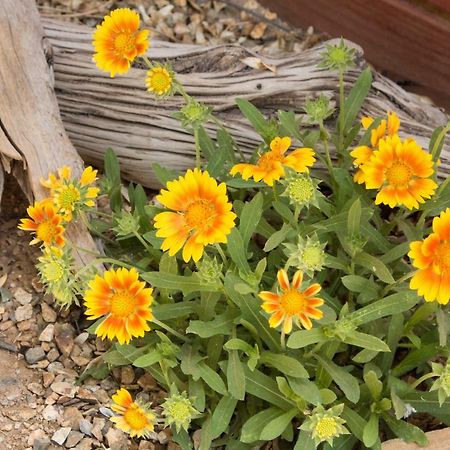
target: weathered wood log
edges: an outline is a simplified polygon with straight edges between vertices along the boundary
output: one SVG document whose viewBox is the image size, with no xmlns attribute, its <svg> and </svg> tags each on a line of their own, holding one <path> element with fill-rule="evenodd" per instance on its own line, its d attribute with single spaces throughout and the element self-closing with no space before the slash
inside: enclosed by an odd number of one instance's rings
<svg viewBox="0 0 450 450">
<path fill-rule="evenodd" d="M 111 147 L 116 151 L 122 164 L 124 176 L 147 186 L 157 185 L 150 164 L 156 162 L 178 169 L 184 169 L 192 165 L 194 150 L 193 137 L 183 129 L 172 116 L 183 101 L 178 96 L 162 102 L 156 100 L 144 90 L 145 66 L 132 68 L 125 76 L 111 78 L 98 70 L 92 61 L 92 29 L 84 26 L 44 20 L 45 35 L 49 41 L 52 54 L 48 58 L 54 70 L 56 92 L 63 122 L 71 140 L 84 159 L 101 166 L 106 148 Z M 249 154 L 261 140 L 237 110 L 234 99 L 239 96 L 250 100 L 269 114 L 273 114 L 277 109 L 293 110 L 300 114 L 306 98 L 322 93 L 337 100 L 337 75 L 317 68 L 324 46 L 319 46 L 299 54 L 291 54 L 277 58 L 260 56 L 238 45 L 200 46 L 153 41 L 147 56 L 152 60 L 169 61 L 188 92 L 203 102 L 214 107 L 216 113 L 227 125 L 241 149 Z M 390 110 L 398 112 L 402 120 L 402 135 L 413 136 L 426 148 L 433 129 L 447 122 L 446 114 L 404 90 L 380 74 L 375 73 L 373 85 L 363 109 L 364 114 L 383 115 Z M 357 47 L 357 66 L 346 75 L 345 80 L 348 89 L 366 65 L 361 48 Z M 259 58 L 273 70 L 259 70 L 250 68 L 243 59 L 248 57 Z M 441 176 L 450 173 L 450 146 L 446 145 L 442 154 Z M 213 138 L 215 125 L 207 125 Z"/>
<path fill-rule="evenodd" d="M 1 0 L 0 6 L 0 189 L 3 185 L 3 170 L 8 173 L 13 173 L 30 200 L 43 198 L 48 194 L 40 184 L 40 177 L 47 177 L 48 173 L 64 165 L 70 165 L 76 173 L 81 173 L 83 163 L 66 134 L 60 117 L 57 101 L 53 89 L 53 81 L 44 53 L 43 44 L 49 44 L 43 38 L 43 32 L 35 2 L 31 0 Z M 79 246 L 95 249 L 95 244 L 84 226 L 79 224 L 70 227 L 69 238 Z M 83 263 L 91 259 L 84 254 L 79 254 L 78 257 Z"/>
</svg>

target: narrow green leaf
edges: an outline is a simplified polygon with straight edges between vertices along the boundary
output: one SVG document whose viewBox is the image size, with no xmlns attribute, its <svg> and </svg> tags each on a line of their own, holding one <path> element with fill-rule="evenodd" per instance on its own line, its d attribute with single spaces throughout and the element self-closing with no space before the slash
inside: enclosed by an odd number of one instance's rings
<svg viewBox="0 0 450 450">
<path fill-rule="evenodd" d="M 359 196 L 353 203 L 349 209 L 348 213 L 347 224 L 347 232 L 349 236 L 354 236 L 359 235 L 360 230 L 361 214 L 361 204 Z"/>
<path fill-rule="evenodd" d="M 198 374 L 210 388 L 222 395 L 227 395 L 227 390 L 223 381 L 219 374 L 213 370 L 207 365 L 202 361 L 198 365 Z"/>
<path fill-rule="evenodd" d="M 154 315 L 158 320 L 163 321 L 183 317 L 187 316 L 195 311 L 196 302 L 192 301 L 184 301 L 184 302 L 165 304 L 156 305 L 152 306 L 152 311 Z"/>
<path fill-rule="evenodd" d="M 377 414 L 371 414 L 369 420 L 364 428 L 363 433 L 363 442 L 366 447 L 372 447 L 376 442 L 379 438 L 379 419 Z"/>
<path fill-rule="evenodd" d="M 236 98 L 236 103 L 244 116 L 246 117 L 253 126 L 257 133 L 264 136 L 268 128 L 269 123 L 257 108 L 248 101 L 242 98 Z"/>
<path fill-rule="evenodd" d="M 397 365 L 392 369 L 392 375 L 398 377 L 403 375 L 413 369 L 426 362 L 430 359 L 439 356 L 447 351 L 440 347 L 438 343 L 432 343 L 430 344 L 422 345 L 420 348 L 410 351 L 406 357 Z"/>
<path fill-rule="evenodd" d="M 163 359 L 163 357 L 159 351 L 155 350 L 150 350 L 150 351 L 142 356 L 138 357 L 135 361 L 134 359 L 133 365 L 136 367 L 142 368 L 150 366 L 156 363 L 157 363 Z"/>
<path fill-rule="evenodd" d="M 286 412 L 273 419 L 266 425 L 264 427 L 261 432 L 260 439 L 266 441 L 272 440 L 281 435 L 290 424 L 292 420 L 298 413 L 298 409 L 294 408 Z"/>
<path fill-rule="evenodd" d="M 321 328 L 313 328 L 310 330 L 302 330 L 293 332 L 289 337 L 287 341 L 287 346 L 294 349 L 303 348 L 309 345 L 321 342 L 325 342 L 328 338 L 324 334 Z"/>
<path fill-rule="evenodd" d="M 370 68 L 367 68 L 361 72 L 344 103 L 344 111 L 345 115 L 344 122 L 344 130 L 349 130 L 354 123 L 360 109 L 370 89 L 372 82 L 372 74 Z"/>
<path fill-rule="evenodd" d="M 300 120 L 297 120 L 293 111 L 284 111 L 278 110 L 278 116 L 280 123 L 287 135 L 294 137 L 300 141 L 303 141 L 299 131 Z"/>
<path fill-rule="evenodd" d="M 276 247 L 283 242 L 287 235 L 292 229 L 292 227 L 288 224 L 284 223 L 281 229 L 272 234 L 272 236 L 267 240 L 263 249 L 266 253 L 272 250 Z"/>
<path fill-rule="evenodd" d="M 217 142 L 219 149 L 227 155 L 227 161 L 228 161 L 234 164 L 236 160 L 234 152 L 234 144 L 233 139 L 229 132 L 223 128 L 219 128 L 217 131 Z"/>
<path fill-rule="evenodd" d="M 261 431 L 268 423 L 280 415 L 283 411 L 278 408 L 274 407 L 270 407 L 254 415 L 245 422 L 241 429 L 241 434 L 240 438 L 241 442 L 246 443 L 252 443 L 257 441 L 260 439 Z"/>
<path fill-rule="evenodd" d="M 164 186 L 166 185 L 168 181 L 172 181 L 180 176 L 179 172 L 162 166 L 157 163 L 153 163 L 151 166 L 154 173 L 159 182 Z"/>
<path fill-rule="evenodd" d="M 289 384 L 294 393 L 309 403 L 316 405 L 322 404 L 322 398 L 321 393 L 319 389 L 315 383 L 306 379 L 300 378 L 295 378 L 288 377 Z"/>
<path fill-rule="evenodd" d="M 251 270 L 247 260 L 245 247 L 243 239 L 238 229 L 233 228 L 231 232 L 228 237 L 227 246 L 230 255 L 233 261 L 240 270 L 247 274 L 251 272 Z"/>
<path fill-rule="evenodd" d="M 373 400 L 377 401 L 378 400 L 379 400 L 382 392 L 383 386 L 382 382 L 379 380 L 374 370 L 370 370 L 365 373 L 363 377 L 366 384 L 372 396 Z"/>
<path fill-rule="evenodd" d="M 224 335 L 231 334 L 231 331 L 238 315 L 237 311 L 233 309 L 222 314 L 217 316 L 212 320 L 207 322 L 198 320 L 192 320 L 186 330 L 186 333 L 191 333 L 196 334 L 202 338 L 205 339 L 218 335 Z"/>
<path fill-rule="evenodd" d="M 355 331 L 347 335 L 343 341 L 348 344 L 354 345 L 369 350 L 380 352 L 390 352 L 389 346 L 384 342 L 380 339 L 375 336 Z"/>
<path fill-rule="evenodd" d="M 212 437 L 211 416 L 208 414 L 205 421 L 203 423 L 201 430 L 199 450 L 211 450 L 211 446 L 213 438 Z"/>
<path fill-rule="evenodd" d="M 405 421 L 395 419 L 391 416 L 388 413 L 383 414 L 383 418 L 386 423 L 393 433 L 401 439 L 406 442 L 414 442 L 420 446 L 424 446 L 428 444 L 428 440 L 425 434 L 422 430 L 415 426 Z"/>
<path fill-rule="evenodd" d="M 355 411 L 346 405 L 341 415 L 342 419 L 346 420 L 346 425 L 353 435 L 361 441 L 363 440 L 363 431 L 366 425 L 366 421 Z"/>
<path fill-rule="evenodd" d="M 315 356 L 321 364 L 324 369 L 343 392 L 349 401 L 353 403 L 357 403 L 359 399 L 360 395 L 360 389 L 358 381 L 355 377 L 333 362 L 318 355 Z"/>
<path fill-rule="evenodd" d="M 396 283 L 389 269 L 379 258 L 369 254 L 365 252 L 361 252 L 354 258 L 354 262 L 359 265 L 363 266 L 371 271 L 382 281 L 388 284 Z"/>
<path fill-rule="evenodd" d="M 211 423 L 211 435 L 212 439 L 216 439 L 218 437 L 227 430 L 235 409 L 238 400 L 228 396 L 223 396 L 217 405 L 212 416 Z"/>
<path fill-rule="evenodd" d="M 219 290 L 218 285 L 208 285 L 201 283 L 199 279 L 193 276 L 185 276 L 177 275 L 156 271 L 154 272 L 145 272 L 140 274 L 141 278 L 150 283 L 153 287 L 166 288 L 172 291 L 181 291 L 186 295 L 191 293 L 204 291 L 209 292 L 214 292 Z"/>
<path fill-rule="evenodd" d="M 303 430 L 300 430 L 296 444 L 293 450 L 316 450 L 317 447 L 311 433 Z"/>
<path fill-rule="evenodd" d="M 245 397 L 246 387 L 246 381 L 244 369 L 243 365 L 240 360 L 239 355 L 237 350 L 229 350 L 229 358 L 227 368 L 227 374 L 228 390 L 232 398 L 243 401 Z"/>
<path fill-rule="evenodd" d="M 212 156 L 217 150 L 214 141 L 210 138 L 205 129 L 203 126 L 200 126 L 198 130 L 198 140 L 202 154 L 209 160 Z"/>
<path fill-rule="evenodd" d="M 263 197 L 261 192 L 258 192 L 253 198 L 250 202 L 245 203 L 241 213 L 239 217 L 240 217 L 239 231 L 240 231 L 242 237 L 244 249 L 246 249 L 248 245 L 250 239 L 257 227 L 262 214 L 263 209 Z"/>
<path fill-rule="evenodd" d="M 260 356 L 260 363 L 271 366 L 277 369 L 286 375 L 296 378 L 309 378 L 308 372 L 298 360 L 288 356 L 280 354 L 267 351 L 263 351 Z"/>
</svg>

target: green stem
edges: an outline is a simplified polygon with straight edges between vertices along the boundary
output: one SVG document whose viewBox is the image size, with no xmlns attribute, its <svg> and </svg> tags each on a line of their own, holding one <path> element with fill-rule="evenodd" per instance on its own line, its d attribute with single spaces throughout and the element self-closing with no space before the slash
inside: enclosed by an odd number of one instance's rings
<svg viewBox="0 0 450 450">
<path fill-rule="evenodd" d="M 150 70 L 152 67 L 152 65 L 150 61 L 147 56 L 143 55 L 142 58 Z"/>
<path fill-rule="evenodd" d="M 333 167 L 331 158 L 330 153 L 327 135 L 327 133 L 323 125 L 323 122 L 319 122 L 321 123 L 319 124 L 323 142 L 325 150 L 325 156 L 326 156 L 325 160 L 329 173 L 330 171 L 330 176 L 332 176 L 332 167 Z"/>
<path fill-rule="evenodd" d="M 278 201 L 278 193 L 277 193 L 275 184 L 273 184 L 272 187 L 273 192 L 274 196 L 274 201 Z"/>
<path fill-rule="evenodd" d="M 281 334 L 280 341 L 281 347 L 281 349 L 284 353 L 286 350 L 286 334 L 283 327 Z"/>
<path fill-rule="evenodd" d="M 442 130 L 439 134 L 436 140 L 432 149 L 431 148 L 431 153 L 433 161 L 437 161 L 437 153 L 441 143 L 445 136 L 450 130 L 450 121 Z"/>
<path fill-rule="evenodd" d="M 414 389 L 420 385 L 423 382 L 433 377 L 439 377 L 439 375 L 434 373 L 435 372 L 431 372 L 424 375 L 418 379 L 413 383 L 409 386 L 413 389 Z"/>
<path fill-rule="evenodd" d="M 194 131 L 195 148 L 196 154 L 196 167 L 199 169 L 201 169 L 201 160 L 200 145 L 199 141 L 198 128 L 196 127 L 195 126 Z"/>
<path fill-rule="evenodd" d="M 140 242 L 150 254 L 153 250 L 139 233 L 135 230 L 133 230 L 133 234 Z"/>
<path fill-rule="evenodd" d="M 160 327 L 161 328 L 170 333 L 184 342 L 189 343 L 190 341 L 186 337 L 182 335 L 172 328 L 155 318 L 153 318 L 152 321 L 154 323 Z"/>
<path fill-rule="evenodd" d="M 225 267 L 228 267 L 228 263 L 227 258 L 220 245 L 221 244 L 216 243 L 214 245 L 220 256 Z"/>
<path fill-rule="evenodd" d="M 344 133 L 345 119 L 344 112 L 345 114 L 344 107 L 345 100 L 344 91 L 344 83 L 343 72 L 341 69 L 339 72 L 339 89 L 340 99 L 339 130 L 339 147 L 338 151 L 341 153 L 343 152 L 344 140 Z"/>
<path fill-rule="evenodd" d="M 382 298 L 395 286 L 400 284 L 412 277 L 415 273 L 415 271 L 410 271 L 412 272 L 409 272 L 397 280 L 393 283 L 385 287 L 381 295 Z"/>
</svg>

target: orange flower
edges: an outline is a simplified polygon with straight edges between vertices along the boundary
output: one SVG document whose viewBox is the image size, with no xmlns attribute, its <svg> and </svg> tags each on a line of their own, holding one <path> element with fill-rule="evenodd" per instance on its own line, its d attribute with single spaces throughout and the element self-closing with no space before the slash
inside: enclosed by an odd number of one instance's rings
<svg viewBox="0 0 450 450">
<path fill-rule="evenodd" d="M 35 205 L 27 207 L 27 212 L 31 219 L 26 218 L 22 219 L 18 227 L 20 229 L 35 232 L 35 237 L 29 244 L 35 244 L 41 242 L 46 246 L 63 246 L 65 242 L 63 235 L 64 233 L 64 228 L 61 224 L 62 218 L 57 212 L 50 198 L 42 201 L 33 203 Z"/>
<path fill-rule="evenodd" d="M 410 251 L 408 255 L 412 260 L 413 266 L 419 269 L 410 282 L 410 288 L 418 291 L 418 295 L 423 296 L 427 302 L 436 301 L 441 304 L 447 304 L 450 299 L 450 208 L 448 208 L 439 215 L 439 217 L 435 217 L 432 224 L 433 232 L 428 237 L 421 241 L 415 241 L 410 244 Z"/>
<path fill-rule="evenodd" d="M 229 174 L 234 175 L 240 172 L 243 179 L 247 180 L 251 177 L 256 181 L 263 180 L 267 185 L 272 186 L 274 181 L 278 180 L 286 174 L 283 166 L 289 167 L 297 172 L 307 172 L 309 167 L 315 163 L 314 152 L 311 148 L 298 148 L 286 156 L 285 153 L 291 145 L 291 139 L 288 137 L 276 137 L 271 142 L 270 146 L 271 150 L 261 155 L 256 165 L 245 163 L 234 165 Z"/>
<path fill-rule="evenodd" d="M 409 209 L 416 208 L 422 203 L 433 195 L 437 185 L 430 177 L 434 173 L 432 156 L 424 150 L 412 139 L 407 139 L 402 142 L 397 136 L 379 140 L 379 149 L 374 151 L 369 161 L 362 165 L 361 169 L 364 175 L 364 180 L 367 189 L 380 189 L 376 197 L 375 204 L 383 203 L 388 205 L 392 208 L 398 205 L 403 205 Z"/>
<path fill-rule="evenodd" d="M 371 147 L 367 146 L 357 146 L 350 154 L 354 159 L 355 166 L 359 167 L 370 160 L 374 150 L 378 146 L 379 140 L 387 136 L 395 136 L 398 132 L 400 125 L 400 121 L 395 112 L 387 112 L 387 122 L 384 118 L 377 127 L 371 130 Z M 364 172 L 360 169 L 354 174 L 354 181 L 360 184 L 364 183 Z M 361 122 L 362 126 L 366 129 L 370 127 L 374 120 L 372 117 L 362 117 Z"/>
<path fill-rule="evenodd" d="M 294 275 L 291 287 L 286 271 L 281 268 L 276 275 L 282 292 L 279 294 L 268 291 L 263 291 L 259 293 L 259 297 L 263 300 L 262 309 L 267 313 L 272 314 L 269 320 L 270 327 L 274 328 L 283 323 L 283 331 L 286 333 L 291 333 L 293 321 L 300 327 L 300 323 L 307 331 L 313 327 L 310 318 L 320 320 L 323 316 L 323 312 L 316 308 L 324 304 L 324 300 L 314 296 L 321 290 L 321 286 L 316 282 L 301 292 L 300 288 L 303 277 L 302 271 L 297 271 Z"/>
<path fill-rule="evenodd" d="M 112 399 L 115 403 L 110 408 L 119 415 L 111 417 L 111 421 L 115 423 L 118 428 L 127 433 L 132 437 L 149 437 L 150 433 L 154 431 L 154 426 L 156 422 L 156 415 L 144 405 L 141 405 L 138 401 L 134 402 L 128 390 L 121 388 L 112 397 Z"/>
<path fill-rule="evenodd" d="M 161 190 L 161 194 L 157 196 L 157 200 L 166 207 L 176 212 L 163 212 L 156 215 L 154 227 L 158 229 L 156 236 L 165 238 L 161 247 L 163 251 L 169 251 L 169 255 L 173 256 L 183 247 L 182 257 L 186 263 L 192 258 L 196 263 L 202 256 L 206 245 L 216 243 L 227 243 L 227 237 L 234 225 L 235 214 L 231 211 L 232 207 L 228 200 L 225 183 L 218 184 L 206 171 L 202 172 L 198 169 L 187 171 L 185 176 L 167 183 L 167 190 Z"/>
<path fill-rule="evenodd" d="M 135 12 L 128 8 L 121 8 L 113 11 L 109 15 L 104 17 L 104 21 L 97 28 L 93 35 L 93 42 L 95 53 L 93 58 L 99 69 L 110 73 L 111 77 L 114 77 L 116 73 L 123 74 L 129 71 L 132 62 L 136 57 L 145 54 L 149 44 L 148 38 L 149 34 L 149 30 L 143 30 L 139 31 L 140 23 L 139 15 Z"/>
<path fill-rule="evenodd" d="M 145 282 L 139 281 L 138 272 L 134 269 L 120 268 L 116 270 L 110 269 L 101 276 L 97 275 L 89 284 L 89 288 L 85 293 L 84 297 L 87 315 L 89 320 L 94 320 L 105 315 L 105 319 L 97 328 L 95 333 L 103 339 L 107 337 L 110 339 L 117 338 L 120 344 L 127 343 L 134 337 L 142 337 L 150 328 L 147 322 L 153 319 L 153 315 L 150 306 L 153 300 L 151 288 L 145 288 Z"/>
</svg>

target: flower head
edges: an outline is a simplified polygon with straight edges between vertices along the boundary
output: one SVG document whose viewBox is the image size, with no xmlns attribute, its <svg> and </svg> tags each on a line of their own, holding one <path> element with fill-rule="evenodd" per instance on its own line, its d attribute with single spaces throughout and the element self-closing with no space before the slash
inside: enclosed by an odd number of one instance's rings
<svg viewBox="0 0 450 450">
<path fill-rule="evenodd" d="M 326 44 L 326 49 L 321 55 L 323 59 L 319 66 L 325 68 L 332 70 L 337 70 L 341 72 L 345 72 L 346 70 L 354 65 L 355 51 L 354 49 L 347 46 L 342 38 L 341 38 L 338 45 L 334 45 Z"/>
<path fill-rule="evenodd" d="M 309 99 L 306 100 L 304 109 L 307 115 L 307 119 L 309 123 L 321 123 L 330 116 L 334 112 L 334 108 L 330 105 L 330 101 L 325 95 L 321 94 L 317 98 L 313 100 Z"/>
<path fill-rule="evenodd" d="M 71 168 L 66 166 L 58 170 L 58 177 L 55 173 L 50 173 L 47 180 L 41 179 L 41 184 L 51 190 L 51 195 L 54 203 L 57 208 L 59 214 L 63 216 L 64 220 L 68 222 L 72 220 L 73 214 L 88 207 L 95 206 L 94 199 L 98 196 L 99 188 L 91 186 L 96 180 L 97 171 L 90 166 L 85 168 L 79 180 L 71 178 Z"/>
<path fill-rule="evenodd" d="M 175 425 L 177 432 L 179 432 L 182 428 L 187 432 L 191 421 L 199 413 L 193 406 L 191 400 L 187 396 L 185 392 L 181 394 L 175 394 L 167 398 L 165 402 L 161 404 L 163 410 L 161 414 L 165 417 L 167 426 Z"/>
<path fill-rule="evenodd" d="M 113 11 L 105 17 L 101 25 L 97 25 L 97 28 L 93 35 L 93 44 L 95 51 L 93 58 L 99 69 L 110 73 L 113 78 L 116 74 L 125 74 L 130 68 L 131 64 L 137 56 L 144 55 L 149 45 L 149 30 L 143 30 L 139 31 L 140 23 L 139 15 L 135 12 L 128 8 L 120 8 Z"/>
<path fill-rule="evenodd" d="M 62 224 L 63 217 L 58 214 L 50 198 L 42 201 L 33 203 L 35 205 L 27 207 L 27 213 L 31 219 L 26 218 L 22 219 L 18 227 L 23 230 L 35 232 L 35 237 L 29 244 L 35 244 L 41 242 L 46 246 L 63 246 L 65 242 L 63 235 L 64 233 L 64 228 Z"/>
<path fill-rule="evenodd" d="M 287 243 L 283 244 L 286 248 L 285 252 L 291 265 L 304 272 L 311 277 L 316 272 L 322 270 L 325 260 L 325 254 L 324 249 L 327 243 L 321 243 L 316 236 L 311 237 L 307 236 L 306 240 L 299 238 L 297 245 Z"/>
<path fill-rule="evenodd" d="M 433 219 L 432 228 L 433 232 L 423 240 L 411 242 L 409 256 L 412 260 L 412 265 L 419 269 L 411 279 L 410 284 L 410 288 L 418 291 L 418 295 L 423 296 L 427 302 L 436 301 L 441 304 L 447 304 L 450 299 L 450 208 L 448 208 L 440 214 L 440 216 Z"/>
<path fill-rule="evenodd" d="M 203 254 L 205 246 L 210 244 L 227 242 L 227 236 L 233 227 L 236 216 L 231 210 L 233 205 L 228 201 L 225 182 L 219 184 L 207 172 L 203 172 L 197 169 L 187 171 L 185 176 L 167 183 L 167 190 L 161 190 L 161 194 L 157 196 L 157 200 L 163 205 L 172 211 L 163 212 L 156 215 L 155 220 L 156 236 L 164 238 L 162 246 L 163 251 L 169 251 L 169 255 L 173 256 L 183 247 L 182 256 L 186 263 L 192 258 L 195 262 L 199 261 Z"/>
<path fill-rule="evenodd" d="M 403 205 L 410 210 L 417 207 L 433 194 L 438 185 L 429 177 L 434 173 L 432 156 L 424 150 L 412 139 L 407 139 L 402 142 L 397 135 L 379 140 L 379 149 L 373 152 L 369 160 L 361 166 L 365 184 L 367 189 L 380 189 L 376 197 L 375 204 L 383 203 L 388 205 L 392 208 L 399 205 Z"/>
<path fill-rule="evenodd" d="M 274 328 L 283 323 L 283 332 L 290 333 L 292 329 L 293 319 L 300 328 L 300 324 L 306 329 L 312 329 L 312 323 L 310 317 L 319 320 L 323 317 L 323 312 L 316 308 L 324 304 L 324 300 L 314 296 L 321 290 L 321 286 L 316 283 L 311 285 L 303 291 L 299 289 L 302 283 L 303 275 L 301 271 L 297 271 L 294 275 L 291 286 L 285 270 L 279 269 L 277 276 L 278 282 L 281 289 L 281 293 L 275 293 L 268 291 L 263 291 L 259 293 L 259 297 L 263 300 L 262 309 L 267 313 L 272 314 L 269 320 L 270 327 Z"/>
<path fill-rule="evenodd" d="M 288 137 L 276 137 L 271 141 L 270 150 L 262 154 L 259 158 L 256 164 L 241 163 L 232 167 L 230 174 L 233 175 L 240 173 L 243 179 L 247 180 L 251 177 L 256 181 L 264 181 L 267 185 L 272 186 L 274 181 L 278 180 L 285 175 L 285 170 L 284 166 L 290 168 L 299 173 L 308 172 L 308 168 L 315 163 L 314 152 L 311 148 L 299 148 L 286 155 L 285 154 L 291 145 L 291 139 Z"/>
<path fill-rule="evenodd" d="M 316 195 L 317 189 L 319 183 L 311 178 L 308 174 L 295 174 L 292 176 L 288 176 L 282 183 L 286 186 L 286 190 L 281 195 L 289 198 L 290 202 L 294 205 L 310 207 L 308 206 L 312 205 L 318 206 Z"/>
<path fill-rule="evenodd" d="M 145 82 L 148 91 L 154 94 L 159 97 L 164 97 L 168 95 L 173 91 L 174 81 L 174 75 L 170 68 L 159 64 L 155 63 L 152 68 L 147 71 Z"/>
<path fill-rule="evenodd" d="M 350 154 L 354 159 L 354 166 L 359 167 L 354 176 L 354 181 L 360 184 L 364 183 L 364 174 L 360 167 L 365 163 L 369 161 L 374 151 L 378 146 L 380 139 L 390 136 L 391 137 L 397 135 L 400 125 L 400 120 L 395 112 L 387 112 L 387 119 L 382 119 L 378 126 L 371 130 L 371 146 L 364 145 L 356 147 Z M 361 119 L 361 123 L 364 129 L 368 129 L 375 120 L 371 117 L 366 116 Z"/>
<path fill-rule="evenodd" d="M 139 281 L 138 272 L 134 269 L 120 268 L 116 270 L 110 269 L 101 276 L 97 275 L 89 284 L 89 288 L 85 293 L 84 297 L 87 315 L 89 320 L 94 320 L 102 316 L 106 316 L 105 320 L 97 327 L 95 333 L 103 339 L 107 337 L 110 339 L 117 338 L 120 344 L 127 343 L 134 337 L 142 337 L 150 328 L 147 322 L 153 319 L 153 315 L 150 306 L 153 300 L 152 294 L 153 290 L 145 287 L 145 282 Z"/>
<path fill-rule="evenodd" d="M 441 407 L 444 402 L 446 398 L 450 397 L 450 358 L 444 367 L 443 365 L 433 362 L 431 363 L 434 374 L 439 376 L 435 381 L 431 387 L 430 391 L 438 390 L 438 399 Z"/>
<path fill-rule="evenodd" d="M 224 265 L 220 263 L 215 259 L 217 258 L 212 258 L 207 255 L 206 254 L 202 260 L 197 263 L 197 275 L 201 283 L 207 285 L 221 285 L 221 279 L 223 276 L 222 270 Z"/>
<path fill-rule="evenodd" d="M 181 108 L 179 112 L 173 115 L 181 121 L 181 125 L 185 128 L 196 128 L 205 123 L 208 119 L 211 113 L 212 109 L 204 104 L 199 102 L 191 97 L 188 102 Z"/>
<path fill-rule="evenodd" d="M 344 434 L 349 434 L 349 431 L 343 425 L 345 424 L 345 420 L 339 417 L 343 410 L 344 406 L 345 405 L 341 404 L 326 410 L 320 405 L 314 409 L 312 415 L 306 419 L 304 423 L 300 427 L 300 429 L 311 432 L 317 446 L 322 442 L 326 442 L 332 446 L 333 444 L 333 439 Z"/>
<path fill-rule="evenodd" d="M 114 404 L 110 407 L 118 415 L 111 417 L 111 421 L 115 423 L 118 428 L 127 433 L 132 437 L 149 437 L 150 433 L 154 431 L 154 427 L 157 419 L 155 414 L 151 411 L 147 405 L 143 405 L 139 402 L 133 400 L 129 392 L 125 389 L 121 387 L 112 397 Z"/>
</svg>

